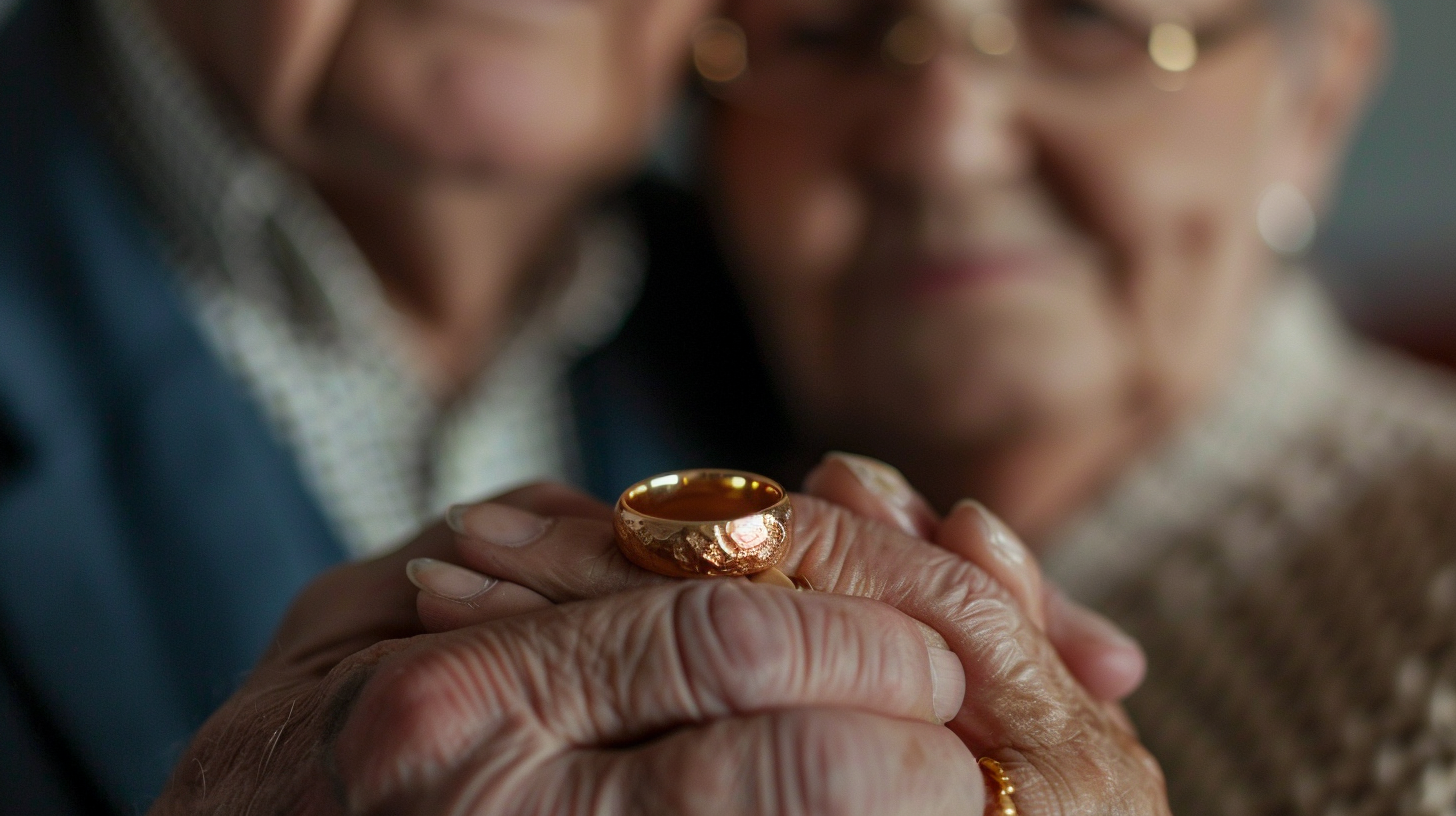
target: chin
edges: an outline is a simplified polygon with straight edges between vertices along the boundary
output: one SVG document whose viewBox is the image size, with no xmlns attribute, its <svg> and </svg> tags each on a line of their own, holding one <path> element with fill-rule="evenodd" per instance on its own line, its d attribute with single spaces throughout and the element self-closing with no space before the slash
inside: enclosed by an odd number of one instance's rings
<svg viewBox="0 0 1456 816">
<path fill-rule="evenodd" d="M 445 109 L 423 120 L 410 145 L 429 165 L 439 169 L 475 172 L 510 177 L 538 177 L 580 172 L 580 168 L 594 164 L 603 152 L 603 125 L 590 115 L 594 106 L 589 102 L 563 101 L 549 109 L 536 105 L 524 104 L 495 106 L 487 99 Z"/>
<path fill-rule="evenodd" d="M 556 59 L 559 48 L 496 47 L 442 49 L 438 52 L 416 48 L 379 56 L 357 55 L 334 75 L 324 114 L 331 136 L 360 145 L 364 157 L 382 159 L 384 165 L 441 176 L 479 176 L 516 181 L 553 180 L 592 174 L 646 138 L 629 128 L 630 113 L 642 107 L 641 100 L 623 92 L 611 75 L 585 59 Z"/>
<path fill-rule="evenodd" d="M 1114 333 L 1103 330 L 1070 331 L 1068 322 L 1037 323 L 1001 327 L 996 331 L 931 332 L 921 338 L 916 362 L 901 361 L 894 369 L 913 375 L 888 378 L 881 382 L 899 382 L 898 387 L 880 388 L 880 393 L 893 395 L 898 421 L 929 443 L 975 446 L 1031 429 L 1076 423 L 1093 416 L 1102 416 L 1117 405 L 1126 368 L 1126 356 Z"/>
</svg>

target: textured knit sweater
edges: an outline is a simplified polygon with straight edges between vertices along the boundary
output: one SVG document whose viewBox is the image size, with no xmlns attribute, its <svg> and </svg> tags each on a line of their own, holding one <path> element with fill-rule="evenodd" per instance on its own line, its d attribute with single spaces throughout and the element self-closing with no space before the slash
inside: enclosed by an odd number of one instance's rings
<svg viewBox="0 0 1456 816">
<path fill-rule="evenodd" d="M 1150 657 L 1148 680 L 1128 703 L 1141 735 L 1167 772 L 1175 814 L 1456 814 L 1456 389 L 1444 376 L 1361 344 L 1345 332 L 1318 291 L 1301 278 L 1281 281 L 1258 322 L 1245 362 L 1220 401 L 1069 528 L 1047 557 L 1047 571 L 1078 597 L 1108 614 L 1142 642 Z"/>
</svg>

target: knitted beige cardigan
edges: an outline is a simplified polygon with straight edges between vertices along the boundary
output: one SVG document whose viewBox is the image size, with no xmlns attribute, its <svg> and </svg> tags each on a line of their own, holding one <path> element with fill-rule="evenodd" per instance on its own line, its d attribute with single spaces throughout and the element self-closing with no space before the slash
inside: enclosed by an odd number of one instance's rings
<svg viewBox="0 0 1456 816">
<path fill-rule="evenodd" d="M 1149 678 L 1128 704 L 1142 736 L 1167 772 L 1175 814 L 1456 814 L 1456 387 L 1442 375 L 1362 344 L 1345 332 L 1320 292 L 1303 277 L 1291 276 L 1277 285 L 1258 321 L 1244 364 L 1216 405 L 1068 527 L 1045 559 L 1048 572 L 1075 596 L 1106 612 L 1142 642 L 1149 655 Z"/>
</svg>

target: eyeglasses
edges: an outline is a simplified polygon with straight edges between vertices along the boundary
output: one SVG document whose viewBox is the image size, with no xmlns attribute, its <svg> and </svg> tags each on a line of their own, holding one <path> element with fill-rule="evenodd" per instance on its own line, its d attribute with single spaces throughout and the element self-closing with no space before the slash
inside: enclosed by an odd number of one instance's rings
<svg viewBox="0 0 1456 816">
<path fill-rule="evenodd" d="M 1172 91 L 1181 88 L 1201 56 L 1265 22 L 1271 15 L 1271 1 L 1247 3 L 1222 19 L 1197 24 L 1182 18 L 1139 20 L 1097 0 L 1023 0 L 1013 6 L 953 18 L 863 5 L 838 16 L 818 17 L 782 12 L 772 21 L 753 19 L 742 24 L 729 18 L 714 18 L 701 25 L 694 34 L 694 65 L 710 91 L 735 103 L 812 107 L 863 96 L 870 83 L 893 84 L 946 52 L 962 52 L 1025 76 L 1083 87 L 1149 85 Z"/>
</svg>

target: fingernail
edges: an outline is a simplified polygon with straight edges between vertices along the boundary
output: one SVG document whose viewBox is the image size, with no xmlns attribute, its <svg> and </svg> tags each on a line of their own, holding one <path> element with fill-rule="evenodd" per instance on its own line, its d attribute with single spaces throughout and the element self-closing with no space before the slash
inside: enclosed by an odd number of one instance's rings
<svg viewBox="0 0 1456 816">
<path fill-rule="evenodd" d="M 915 500 L 915 493 L 901 472 L 884 462 L 865 456 L 837 451 L 827 453 L 825 459 L 834 459 L 845 465 L 865 489 L 883 502 L 902 531 L 912 535 L 919 534 L 910 509 Z"/>
<path fill-rule="evenodd" d="M 956 506 L 968 505 L 976 511 L 987 546 L 991 554 L 1003 563 L 1018 570 L 1024 568 L 1031 558 L 1031 554 L 1014 533 L 998 518 L 979 502 L 971 499 L 962 499 Z"/>
<path fill-rule="evenodd" d="M 428 558 L 416 558 L 407 563 L 406 572 L 411 583 L 424 592 L 453 601 L 466 601 L 476 597 L 493 587 L 498 581 L 492 578 L 452 564 Z"/>
<path fill-rule="evenodd" d="M 1123 700 L 1141 685 L 1146 673 L 1147 664 L 1145 655 L 1138 643 L 1111 623 L 1099 616 L 1088 613 L 1078 625 L 1089 646 L 1100 643 L 1095 659 L 1095 665 L 1088 669 L 1096 679 L 1087 681 L 1087 688 L 1096 696 L 1109 700 Z"/>
<path fill-rule="evenodd" d="M 1092 610 L 1068 600 L 1059 588 L 1053 586 L 1049 591 L 1058 605 L 1060 613 L 1065 619 L 1065 623 L 1077 631 L 1079 637 L 1089 640 L 1100 641 L 1106 648 L 1136 654 L 1141 657 L 1142 651 L 1141 644 L 1106 617 Z"/>
<path fill-rule="evenodd" d="M 918 620 L 914 620 L 921 632 L 927 646 L 932 648 L 949 649 L 948 644 L 944 637 L 936 630 L 928 625 Z"/>
<path fill-rule="evenodd" d="M 446 514 L 447 525 L 457 533 L 503 547 L 519 547 L 529 544 L 542 536 L 549 527 L 549 521 L 537 515 L 505 505 L 487 502 L 473 505 L 457 505 L 450 507 Z"/>
<path fill-rule="evenodd" d="M 961 707 L 964 700 L 966 685 L 964 670 L 959 658 L 951 650 L 935 647 L 928 647 L 932 688 L 932 704 L 935 717 L 943 724 L 955 718 Z"/>
<path fill-rule="evenodd" d="M 1110 647 L 1128 652 L 1141 654 L 1142 649 L 1139 643 L 1120 628 L 1102 616 L 1086 610 L 1078 610 L 1082 618 L 1081 625 L 1095 632 L 1095 636 L 1106 642 Z"/>
</svg>

